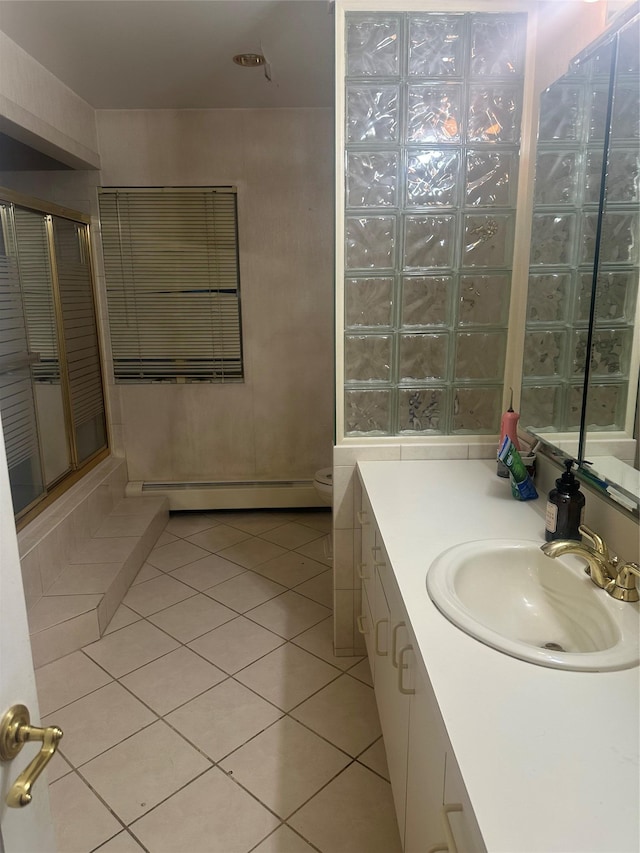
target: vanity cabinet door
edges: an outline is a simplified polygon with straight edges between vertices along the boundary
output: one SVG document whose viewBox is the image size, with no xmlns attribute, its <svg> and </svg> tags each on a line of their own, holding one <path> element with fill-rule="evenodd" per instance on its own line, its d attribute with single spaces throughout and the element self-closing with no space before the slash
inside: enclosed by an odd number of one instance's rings
<svg viewBox="0 0 640 853">
<path fill-rule="evenodd" d="M 382 547 L 378 554 L 376 577 L 376 610 L 374 640 L 376 679 L 374 684 L 376 697 L 384 739 L 390 778 L 401 840 L 404 844 L 408 730 L 412 680 L 412 673 L 409 665 L 410 651 L 405 625 L 405 611 L 389 570 L 385 552 Z"/>
<path fill-rule="evenodd" d="M 460 853 L 486 853 L 486 849 L 453 751 L 450 747 L 447 752 L 446 760 L 443 817 L 444 826 L 450 834 L 449 839 L 449 849 L 453 848 Z"/>
<path fill-rule="evenodd" d="M 445 847 L 442 819 L 442 809 L 444 801 L 445 763 L 448 741 L 432 687 L 423 666 L 414 658 L 415 675 L 414 680 L 415 694 L 411 697 L 409 728 L 405 836 L 404 853 L 422 853 L 441 843 Z M 466 848 L 461 846 L 458 853 L 466 852 Z"/>
<path fill-rule="evenodd" d="M 372 678 L 375 684 L 375 654 L 373 645 L 374 629 L 374 615 L 366 589 L 363 586 L 361 600 L 361 614 L 358 620 L 358 629 L 364 638 L 367 653 L 367 657 L 371 671 Z"/>
<path fill-rule="evenodd" d="M 366 496 L 363 492 L 361 509 L 358 513 L 358 519 L 361 530 L 361 552 L 360 561 L 356 568 L 363 587 L 369 596 L 369 603 L 373 604 L 375 580 L 374 562 L 376 542 L 376 533 L 373 512 Z"/>
<path fill-rule="evenodd" d="M 486 853 L 427 673 L 421 660 L 414 653 L 407 625 L 408 617 L 368 501 L 363 491 L 362 510 L 358 514 L 362 534 L 361 561 L 357 568 L 362 582 L 362 611 L 358 622 L 365 639 L 383 735 L 400 836 L 405 853 L 424 853 L 434 847 L 454 853 Z"/>
</svg>

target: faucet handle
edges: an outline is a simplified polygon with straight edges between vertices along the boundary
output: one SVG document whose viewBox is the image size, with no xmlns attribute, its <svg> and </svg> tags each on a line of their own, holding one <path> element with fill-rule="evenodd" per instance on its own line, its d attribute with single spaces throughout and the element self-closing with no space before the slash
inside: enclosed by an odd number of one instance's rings
<svg viewBox="0 0 640 853">
<path fill-rule="evenodd" d="M 620 601 L 633 602 L 640 600 L 640 596 L 637 589 L 635 579 L 636 576 L 640 577 L 640 566 L 636 563 L 632 562 L 628 562 L 623 564 L 617 572 L 615 579 L 609 582 L 605 588 L 608 593 L 615 599 Z"/>
<path fill-rule="evenodd" d="M 611 562 L 608 546 L 600 536 L 585 525 L 581 524 L 578 529 L 581 534 L 585 536 L 595 551 L 603 557 L 606 562 Z"/>
</svg>

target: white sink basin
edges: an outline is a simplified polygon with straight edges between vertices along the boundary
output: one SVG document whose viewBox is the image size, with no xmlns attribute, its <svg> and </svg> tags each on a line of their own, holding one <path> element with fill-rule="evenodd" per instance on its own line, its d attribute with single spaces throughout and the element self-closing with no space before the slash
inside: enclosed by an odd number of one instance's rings
<svg viewBox="0 0 640 853">
<path fill-rule="evenodd" d="M 602 671 L 624 669 L 637 665 L 640 658 L 639 646 L 640 626 L 638 605 L 616 601 L 596 586 L 584 572 L 585 562 L 577 558 L 565 557 L 552 559 L 542 553 L 539 542 L 516 540 L 482 540 L 462 544 L 449 549 L 436 558 L 427 572 L 427 589 L 435 605 L 451 622 L 477 640 L 514 657 L 544 666 L 570 670 Z"/>
</svg>

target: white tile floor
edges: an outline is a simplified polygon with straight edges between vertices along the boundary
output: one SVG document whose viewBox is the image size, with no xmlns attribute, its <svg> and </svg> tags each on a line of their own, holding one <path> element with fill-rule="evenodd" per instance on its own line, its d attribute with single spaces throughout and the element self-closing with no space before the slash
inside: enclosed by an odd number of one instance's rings
<svg viewBox="0 0 640 853">
<path fill-rule="evenodd" d="M 400 848 L 377 712 L 366 659 L 334 657 L 332 650 L 332 572 L 323 545 L 332 523 L 328 512 L 174 513 L 102 639 L 36 671 L 44 723 L 60 725 L 66 733 L 49 772 L 51 802 L 60 853 L 132 853 L 136 851 L 190 853 L 397 853 Z"/>
</svg>

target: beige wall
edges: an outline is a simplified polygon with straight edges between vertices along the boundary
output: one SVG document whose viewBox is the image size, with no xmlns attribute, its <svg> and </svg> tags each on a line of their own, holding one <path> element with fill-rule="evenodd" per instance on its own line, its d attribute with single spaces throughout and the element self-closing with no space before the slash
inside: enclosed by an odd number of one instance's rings
<svg viewBox="0 0 640 853">
<path fill-rule="evenodd" d="M 246 381 L 243 385 L 117 386 L 112 408 L 115 435 L 122 435 L 130 479 L 152 481 L 309 479 L 317 468 L 331 464 L 333 437 L 333 217 L 333 123 L 332 110 L 292 110 L 98 111 L 97 116 L 102 186 L 160 186 L 237 185 L 238 201 L 242 317 Z"/>
</svg>

